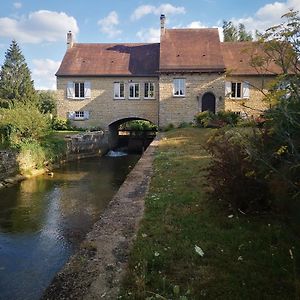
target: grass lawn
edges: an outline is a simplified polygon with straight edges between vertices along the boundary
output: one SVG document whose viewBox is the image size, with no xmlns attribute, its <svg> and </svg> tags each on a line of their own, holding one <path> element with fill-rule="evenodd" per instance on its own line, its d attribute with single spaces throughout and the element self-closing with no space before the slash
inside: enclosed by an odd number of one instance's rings
<svg viewBox="0 0 300 300">
<path fill-rule="evenodd" d="M 223 210 L 217 200 L 208 200 L 204 185 L 206 181 L 205 172 L 201 169 L 208 165 L 210 158 L 203 148 L 213 129 L 203 129 L 187 128 L 175 130 L 165 133 L 165 137 L 160 141 L 154 164 L 154 175 L 146 202 L 145 215 L 132 251 L 130 257 L 129 268 L 124 278 L 120 299 L 283 299 L 300 299 L 299 275 L 300 271 L 300 239 L 275 215 L 253 216 L 246 216 Z M 200 256 L 202 249 L 205 255 Z"/>
</svg>

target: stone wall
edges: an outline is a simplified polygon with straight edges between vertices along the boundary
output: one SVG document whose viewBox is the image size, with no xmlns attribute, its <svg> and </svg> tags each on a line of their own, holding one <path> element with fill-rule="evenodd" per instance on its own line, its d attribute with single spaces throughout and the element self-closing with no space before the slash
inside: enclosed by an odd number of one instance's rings
<svg viewBox="0 0 300 300">
<path fill-rule="evenodd" d="M 70 136 L 66 136 L 67 145 L 66 154 L 66 160 L 68 161 L 88 156 L 102 155 L 106 153 L 109 149 L 108 134 L 101 131 L 95 132 L 89 132 Z"/>
<path fill-rule="evenodd" d="M 226 81 L 238 82 L 242 82 L 244 81 L 249 82 L 249 86 L 250 92 L 249 99 L 232 99 L 228 97 L 225 100 L 225 110 L 228 110 L 236 112 L 241 112 L 245 113 L 248 117 L 256 116 L 260 115 L 263 111 L 269 108 L 269 104 L 265 101 L 263 101 L 264 93 L 267 93 L 271 83 L 276 78 L 273 76 L 240 76 L 230 77 L 226 77 Z"/>
<path fill-rule="evenodd" d="M 18 171 L 18 164 L 16 158 L 16 153 L 10 150 L 1 150 L 0 153 L 0 181 L 10 177 L 16 175 Z"/>
<path fill-rule="evenodd" d="M 57 77 L 58 116 L 62 118 L 67 118 L 68 111 L 89 111 L 89 120 L 79 121 L 72 121 L 78 127 L 92 127 L 99 126 L 104 129 L 106 129 L 108 125 L 120 119 L 131 117 L 134 118 L 140 118 L 148 120 L 155 124 L 158 124 L 158 79 L 155 77 L 111 77 L 69 78 L 65 77 L 61 78 Z M 66 95 L 67 83 L 70 81 L 76 81 L 78 82 L 91 81 L 91 98 L 82 100 L 68 99 Z M 140 90 L 141 98 L 138 100 L 128 100 L 128 83 L 133 82 L 140 83 Z M 114 82 L 119 82 L 122 81 L 125 83 L 125 100 L 117 100 L 113 99 Z M 147 100 L 143 98 L 144 91 L 143 82 L 154 82 L 156 87 L 154 100 Z"/>
<path fill-rule="evenodd" d="M 97 132 L 83 133 L 78 135 L 66 136 L 66 151 L 62 156 L 61 161 L 53 162 L 56 164 L 51 168 L 57 167 L 62 163 L 83 158 L 95 156 L 99 155 L 100 156 L 105 154 L 109 150 L 108 133 L 104 133 L 102 130 Z M 2 150 L 0 153 L 0 188 L 6 187 L 32 176 L 40 175 L 49 170 L 51 166 L 47 165 L 48 166 L 42 169 L 37 169 L 36 164 L 30 157 L 25 158 L 10 150 Z M 30 162 L 25 165 L 23 159 Z M 25 172 L 22 172 L 22 168 L 26 168 Z"/>
<path fill-rule="evenodd" d="M 224 109 L 224 105 L 225 83 L 224 76 L 216 73 L 208 73 L 206 74 L 162 74 L 159 81 L 160 91 L 159 124 L 161 127 L 166 126 L 171 123 L 175 125 L 178 125 L 183 122 L 193 122 L 195 116 L 201 109 L 201 98 L 206 92 L 210 92 L 214 94 L 216 98 L 216 111 Z M 173 97 L 173 78 L 185 78 L 186 82 L 186 92 L 184 97 Z"/>
</svg>

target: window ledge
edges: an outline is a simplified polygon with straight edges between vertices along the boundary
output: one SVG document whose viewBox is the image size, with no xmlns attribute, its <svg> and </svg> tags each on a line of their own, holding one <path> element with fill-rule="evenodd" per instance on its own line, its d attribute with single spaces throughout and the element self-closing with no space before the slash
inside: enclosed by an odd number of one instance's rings
<svg viewBox="0 0 300 300">
<path fill-rule="evenodd" d="M 112 98 L 115 100 L 125 100 L 125 97 L 121 97 L 123 98 Z"/>
<path fill-rule="evenodd" d="M 183 95 L 173 95 L 173 98 L 185 98 L 187 96 Z"/>
<path fill-rule="evenodd" d="M 128 100 L 140 100 L 140 98 L 128 98 Z"/>
</svg>

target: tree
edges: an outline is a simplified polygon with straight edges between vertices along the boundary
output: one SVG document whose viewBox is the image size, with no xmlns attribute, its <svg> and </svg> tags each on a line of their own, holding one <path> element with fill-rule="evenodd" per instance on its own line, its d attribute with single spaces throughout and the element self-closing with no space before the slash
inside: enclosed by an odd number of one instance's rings
<svg viewBox="0 0 300 300">
<path fill-rule="evenodd" d="M 224 42 L 230 42 L 237 41 L 238 39 L 238 33 L 235 27 L 231 21 L 228 22 L 224 20 L 223 23 L 223 27 L 222 25 L 224 36 Z"/>
<path fill-rule="evenodd" d="M 30 72 L 24 57 L 16 41 L 14 39 L 10 46 L 5 55 L 5 60 L 0 72 L 0 98 L 13 102 L 18 101 L 25 102 L 30 101 L 32 102 L 36 100 L 36 94 Z"/>
<path fill-rule="evenodd" d="M 225 21 L 224 19 L 223 23 L 223 27 L 222 25 L 224 36 L 224 42 L 233 42 L 252 41 L 253 39 L 251 33 L 246 31 L 245 25 L 241 23 L 236 26 L 230 21 Z"/>
<path fill-rule="evenodd" d="M 56 102 L 54 93 L 50 91 L 39 91 L 38 94 L 38 107 L 41 113 L 45 114 L 49 113 L 55 115 L 56 113 Z"/>
<path fill-rule="evenodd" d="M 242 41 L 252 41 L 253 39 L 251 33 L 247 32 L 244 24 L 240 23 L 238 26 L 238 33 L 239 39 L 237 40 Z"/>
</svg>

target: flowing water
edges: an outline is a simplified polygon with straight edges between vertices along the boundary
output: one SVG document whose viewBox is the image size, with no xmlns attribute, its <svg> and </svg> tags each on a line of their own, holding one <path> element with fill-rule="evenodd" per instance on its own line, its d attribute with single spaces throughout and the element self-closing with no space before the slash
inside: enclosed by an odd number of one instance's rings
<svg viewBox="0 0 300 300">
<path fill-rule="evenodd" d="M 45 289 L 50 283 L 54 276 L 63 266 L 92 226 L 120 186 L 128 173 L 140 157 L 128 155 L 120 157 L 107 157 L 87 159 L 66 164 L 59 169 L 54 171 L 53 177 L 45 175 L 26 180 L 12 187 L 0 191 L 0 299 L 27 300 L 39 299 Z"/>
</svg>

